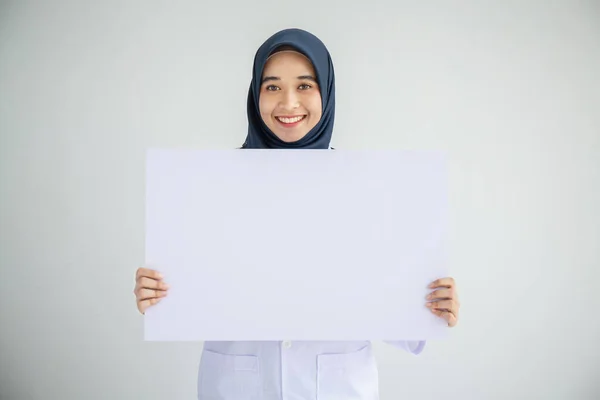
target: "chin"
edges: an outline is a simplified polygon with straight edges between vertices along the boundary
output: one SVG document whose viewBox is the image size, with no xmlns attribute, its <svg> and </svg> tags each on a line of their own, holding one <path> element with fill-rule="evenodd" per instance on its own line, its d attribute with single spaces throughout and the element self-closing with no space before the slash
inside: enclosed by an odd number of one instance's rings
<svg viewBox="0 0 600 400">
<path fill-rule="evenodd" d="M 290 135 L 280 137 L 281 140 L 287 143 L 292 143 L 300 140 L 306 135 L 304 134 L 302 135 L 288 136 Z"/>
<path fill-rule="evenodd" d="M 308 133 L 296 134 L 292 134 L 286 133 L 288 134 L 284 134 L 277 132 L 275 132 L 276 136 L 281 140 L 284 142 L 288 143 L 292 143 L 297 141 L 303 138 Z"/>
</svg>

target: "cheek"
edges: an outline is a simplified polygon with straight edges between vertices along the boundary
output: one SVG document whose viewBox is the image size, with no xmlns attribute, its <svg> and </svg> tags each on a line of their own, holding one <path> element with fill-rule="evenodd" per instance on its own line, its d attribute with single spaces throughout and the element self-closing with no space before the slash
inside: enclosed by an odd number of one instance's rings
<svg viewBox="0 0 600 400">
<path fill-rule="evenodd" d="M 261 96 L 259 100 L 259 107 L 260 113 L 263 118 L 264 119 L 272 114 L 274 107 L 273 102 L 263 96 Z"/>
<path fill-rule="evenodd" d="M 308 110 L 312 117 L 316 117 L 317 120 L 321 118 L 322 114 L 322 101 L 321 97 L 319 93 L 316 94 L 307 99 L 306 105 Z"/>
</svg>

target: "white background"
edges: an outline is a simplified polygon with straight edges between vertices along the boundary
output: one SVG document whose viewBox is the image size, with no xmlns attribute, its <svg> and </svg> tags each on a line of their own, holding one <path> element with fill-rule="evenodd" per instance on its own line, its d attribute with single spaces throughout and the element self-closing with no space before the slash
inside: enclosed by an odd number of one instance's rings
<svg viewBox="0 0 600 400">
<path fill-rule="evenodd" d="M 95 1 L 0 1 L 0 399 L 193 399 L 201 344 L 143 343 L 143 319 L 137 312 L 133 296 L 134 272 L 144 259 L 144 152 L 147 147 L 231 148 L 242 144 L 246 130 L 246 99 L 254 51 L 272 32 L 287 27 L 304 27 L 321 37 L 333 54 L 337 77 L 337 112 L 334 145 L 341 148 L 413 148 L 449 150 L 451 161 L 451 272 L 458 281 L 462 306 L 461 320 L 448 341 L 430 343 L 419 358 L 377 342 L 382 399 L 599 399 L 600 329 L 597 295 L 600 261 L 600 4 L 596 1 L 411 2 L 407 1 L 206 2 Z"/>
</svg>

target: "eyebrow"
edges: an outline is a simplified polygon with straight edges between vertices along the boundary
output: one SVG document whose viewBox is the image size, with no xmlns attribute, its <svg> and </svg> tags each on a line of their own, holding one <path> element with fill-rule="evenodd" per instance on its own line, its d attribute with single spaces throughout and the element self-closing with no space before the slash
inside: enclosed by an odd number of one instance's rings
<svg viewBox="0 0 600 400">
<path fill-rule="evenodd" d="M 282 79 L 280 77 L 272 76 L 266 76 L 262 79 L 261 83 L 264 83 L 268 81 L 278 81 Z M 297 77 L 298 80 L 310 80 L 316 82 L 316 78 L 314 76 L 310 75 L 302 75 Z"/>
</svg>

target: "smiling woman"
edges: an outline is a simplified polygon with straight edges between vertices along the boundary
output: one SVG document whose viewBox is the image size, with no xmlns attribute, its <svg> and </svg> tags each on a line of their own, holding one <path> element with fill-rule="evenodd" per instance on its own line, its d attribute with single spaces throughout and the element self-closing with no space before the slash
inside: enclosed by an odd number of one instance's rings
<svg viewBox="0 0 600 400">
<path fill-rule="evenodd" d="M 253 74 L 248 94 L 247 112 L 248 120 L 248 134 L 242 147 L 247 149 L 256 148 L 276 148 L 329 149 L 333 130 L 335 114 L 335 77 L 333 63 L 328 50 L 321 40 L 309 32 L 298 29 L 286 29 L 275 34 L 265 41 L 256 52 L 253 64 Z"/>
<path fill-rule="evenodd" d="M 287 46 L 273 54 L 268 60 L 264 67 L 259 105 L 261 117 L 269 129 L 284 142 L 295 142 L 301 139 L 313 128 L 317 125 L 322 115 L 322 101 L 319 87 L 313 65 L 308 58 Z"/>
<path fill-rule="evenodd" d="M 280 341 L 205 341 L 198 373 L 198 400 L 233 399 L 274 400 L 293 399 L 362 399 L 377 400 L 379 396 L 377 368 L 370 341 Z M 329 149 L 333 130 L 335 103 L 335 83 L 333 65 L 327 49 L 321 41 L 309 32 L 296 29 L 288 29 L 275 34 L 259 48 L 254 59 L 253 74 L 248 95 L 248 133 L 242 149 Z M 443 278 L 431 284 L 432 296 L 423 300 L 434 314 L 447 321 L 450 327 L 457 324 L 459 303 L 453 278 Z M 139 311 L 143 312 L 166 296 L 169 289 L 158 271 L 143 268 L 138 271 L 135 291 Z M 386 342 L 415 355 L 423 351 L 426 341 L 395 340 Z"/>
</svg>

